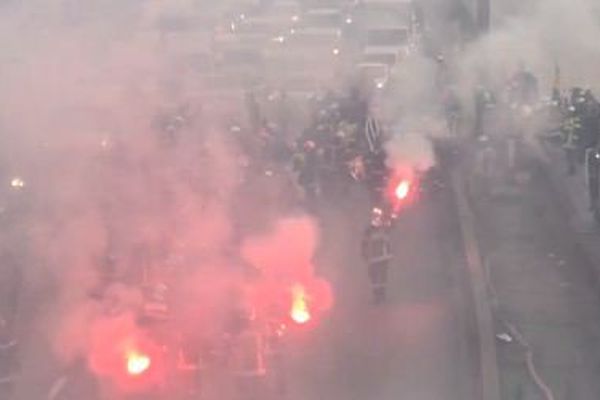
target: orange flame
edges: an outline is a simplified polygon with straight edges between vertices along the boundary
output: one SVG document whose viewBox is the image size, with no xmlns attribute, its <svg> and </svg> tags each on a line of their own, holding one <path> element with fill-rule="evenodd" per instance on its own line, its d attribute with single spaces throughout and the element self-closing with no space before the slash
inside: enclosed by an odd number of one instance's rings
<svg viewBox="0 0 600 400">
<path fill-rule="evenodd" d="M 127 356 L 127 372 L 131 375 L 141 375 L 149 369 L 151 365 L 151 360 L 149 356 L 138 352 L 132 351 Z"/>
<path fill-rule="evenodd" d="M 410 182 L 406 180 L 402 180 L 396 187 L 395 192 L 396 197 L 400 200 L 402 200 L 406 199 L 410 191 Z"/>
<path fill-rule="evenodd" d="M 292 320 L 299 324 L 304 324 L 311 320 L 311 315 L 307 305 L 307 299 L 304 287 L 298 284 L 292 287 L 292 307 L 290 313 Z"/>
</svg>

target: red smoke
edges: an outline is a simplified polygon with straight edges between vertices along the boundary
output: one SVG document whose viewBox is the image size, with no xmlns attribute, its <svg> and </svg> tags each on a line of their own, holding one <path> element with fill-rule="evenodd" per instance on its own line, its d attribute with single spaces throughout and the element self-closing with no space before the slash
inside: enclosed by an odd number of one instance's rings
<svg viewBox="0 0 600 400">
<path fill-rule="evenodd" d="M 113 317 L 102 317 L 93 322 L 92 326 L 90 346 L 88 361 L 93 372 L 113 385 L 120 391 L 133 392 L 149 390 L 162 385 L 164 381 L 165 369 L 163 351 L 160 346 L 151 339 L 149 334 L 136 325 L 131 314 Z"/>
<path fill-rule="evenodd" d="M 302 324 L 306 323 L 331 308 L 333 301 L 332 291 L 328 282 L 314 274 L 313 256 L 318 239 L 318 231 L 315 223 L 308 216 L 300 218 L 290 218 L 279 221 L 271 233 L 264 236 L 249 239 L 243 244 L 242 252 L 243 258 L 260 271 L 262 277 L 253 287 L 251 300 L 258 312 L 270 318 L 275 318 Z"/>
<path fill-rule="evenodd" d="M 297 324 L 303 325 L 311 321 L 320 314 L 330 309 L 333 304 L 333 298 L 331 288 L 329 284 L 326 280 L 316 277 L 303 282 L 295 282 L 289 289 L 289 302 L 288 311 L 290 319 Z"/>
<path fill-rule="evenodd" d="M 251 238 L 245 241 L 242 248 L 243 258 L 259 269 L 265 277 L 279 279 L 293 278 L 298 279 L 312 276 L 314 272 L 312 262 L 313 255 L 318 239 L 317 227 L 313 221 L 307 217 L 301 218 L 291 218 L 280 220 L 271 233 L 263 236 Z"/>
</svg>

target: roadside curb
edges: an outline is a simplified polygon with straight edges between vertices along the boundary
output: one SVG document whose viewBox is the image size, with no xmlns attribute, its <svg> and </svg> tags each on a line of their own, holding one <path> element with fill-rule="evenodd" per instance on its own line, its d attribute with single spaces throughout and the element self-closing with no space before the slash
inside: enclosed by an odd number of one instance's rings
<svg viewBox="0 0 600 400">
<path fill-rule="evenodd" d="M 456 202 L 465 253 L 470 284 L 472 290 L 479 341 L 479 356 L 481 380 L 481 400 L 501 400 L 500 386 L 495 337 L 494 321 L 489 300 L 490 299 L 485 270 L 483 264 L 475 229 L 474 216 L 471 210 L 467 196 L 465 195 L 466 185 L 460 171 L 454 170 L 451 175 L 453 190 Z"/>
</svg>

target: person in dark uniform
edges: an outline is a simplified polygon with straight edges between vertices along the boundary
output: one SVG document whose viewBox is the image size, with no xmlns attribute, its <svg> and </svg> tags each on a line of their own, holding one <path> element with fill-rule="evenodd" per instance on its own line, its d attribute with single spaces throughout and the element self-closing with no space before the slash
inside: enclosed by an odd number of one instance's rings
<svg viewBox="0 0 600 400">
<path fill-rule="evenodd" d="M 444 111 L 448 132 L 452 135 L 456 135 L 459 131 L 459 125 L 462 118 L 462 107 L 461 102 L 454 88 L 449 88 L 444 91 L 443 103 Z"/>
<path fill-rule="evenodd" d="M 588 193 L 590 205 L 590 209 L 594 214 L 595 218 L 600 222 L 600 207 L 599 203 L 600 195 L 600 149 L 596 147 L 595 148 L 591 148 L 586 151 L 586 160 Z"/>
<path fill-rule="evenodd" d="M 366 185 L 371 197 L 373 204 L 379 204 L 385 199 L 385 190 L 389 176 L 389 168 L 387 167 L 386 160 L 386 151 L 382 150 L 375 153 L 369 153 L 365 158 Z"/>
<path fill-rule="evenodd" d="M 474 134 L 475 138 L 478 138 L 486 134 L 485 129 L 485 124 L 486 116 L 491 108 L 493 108 L 496 102 L 495 97 L 492 92 L 480 84 L 476 89 L 474 95 L 475 111 Z"/>
<path fill-rule="evenodd" d="M 579 116 L 575 107 L 570 106 L 567 112 L 568 112 L 561 125 L 561 132 L 563 136 L 563 150 L 564 148 L 567 164 L 567 173 L 570 175 L 575 175 L 577 167 L 578 151 L 580 146 L 581 138 L 581 121 Z"/>
<path fill-rule="evenodd" d="M 525 104 L 530 105 L 535 104 L 539 98 L 539 85 L 538 80 L 534 74 L 523 65 L 521 65 L 513 77 L 510 84 L 511 89 L 511 100 L 521 105 Z"/>
<path fill-rule="evenodd" d="M 298 153 L 294 163 L 294 168 L 298 173 L 298 183 L 303 188 L 305 195 L 305 199 L 309 206 L 314 206 L 317 200 L 319 193 L 318 170 L 319 163 L 317 150 L 315 141 L 307 140 L 302 146 L 302 152 Z"/>
<path fill-rule="evenodd" d="M 598 136 L 600 132 L 600 105 L 590 90 L 587 90 L 582 94 L 584 102 L 582 104 L 580 113 L 581 117 L 582 133 L 582 145 L 584 150 L 596 148 L 598 143 Z"/>
<path fill-rule="evenodd" d="M 585 101 L 583 108 L 582 119 L 582 125 L 583 145 L 585 149 L 585 162 L 587 173 L 588 194 L 590 203 L 590 209 L 594 214 L 595 218 L 600 222 L 600 208 L 598 203 L 600 198 L 600 105 L 590 90 L 586 90 L 583 94 Z"/>
<path fill-rule="evenodd" d="M 386 301 L 387 295 L 387 282 L 389 265 L 392 259 L 390 234 L 390 230 L 381 218 L 373 218 L 370 224 L 364 232 L 362 243 L 362 255 L 368 267 L 368 274 L 372 288 L 373 300 L 375 304 L 380 304 Z"/>
</svg>

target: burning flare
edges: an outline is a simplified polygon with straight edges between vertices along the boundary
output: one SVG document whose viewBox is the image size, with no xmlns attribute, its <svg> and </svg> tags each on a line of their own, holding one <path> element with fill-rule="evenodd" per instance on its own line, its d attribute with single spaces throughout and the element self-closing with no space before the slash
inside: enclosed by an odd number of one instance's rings
<svg viewBox="0 0 600 400">
<path fill-rule="evenodd" d="M 409 181 L 406 180 L 402 180 L 396 187 L 395 192 L 396 199 L 403 200 L 407 198 L 410 191 L 410 185 Z"/>
<path fill-rule="evenodd" d="M 292 320 L 299 324 L 305 324 L 311 319 L 311 315 L 307 305 L 307 299 L 306 295 L 305 290 L 301 285 L 298 284 L 292 287 L 292 307 L 290 313 Z"/>
<path fill-rule="evenodd" d="M 138 352 L 132 351 L 127 356 L 127 372 L 131 375 L 141 375 L 149 369 L 151 365 L 151 360 L 149 356 Z"/>
<path fill-rule="evenodd" d="M 25 187 L 25 183 L 23 179 L 19 177 L 15 177 L 11 180 L 10 184 L 12 188 L 17 189 L 21 189 Z"/>
</svg>

